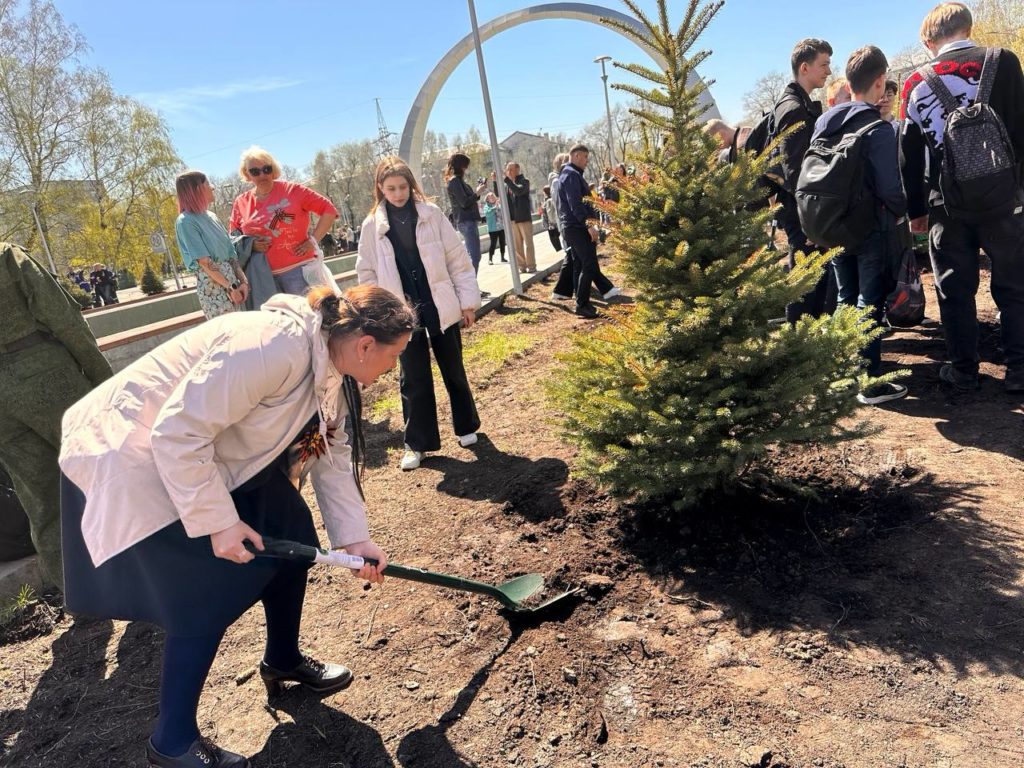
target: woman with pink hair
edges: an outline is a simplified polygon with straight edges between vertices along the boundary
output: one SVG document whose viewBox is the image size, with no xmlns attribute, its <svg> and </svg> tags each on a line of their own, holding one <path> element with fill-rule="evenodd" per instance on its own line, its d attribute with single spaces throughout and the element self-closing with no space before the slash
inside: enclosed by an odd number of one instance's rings
<svg viewBox="0 0 1024 768">
<path fill-rule="evenodd" d="M 180 214 L 175 224 L 175 233 L 185 266 L 197 275 L 197 296 L 202 310 L 207 319 L 241 309 L 248 295 L 249 284 L 237 260 L 235 248 L 226 230 L 215 214 L 207 209 L 214 199 L 214 193 L 205 174 L 198 171 L 186 171 L 176 178 L 176 189 Z"/>
</svg>

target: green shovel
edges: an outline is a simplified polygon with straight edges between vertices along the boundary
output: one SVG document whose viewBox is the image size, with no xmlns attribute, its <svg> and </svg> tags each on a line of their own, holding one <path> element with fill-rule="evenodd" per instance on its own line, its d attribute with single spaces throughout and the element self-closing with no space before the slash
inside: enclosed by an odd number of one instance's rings
<svg viewBox="0 0 1024 768">
<path fill-rule="evenodd" d="M 544 579 L 540 574 L 534 573 L 524 575 L 498 585 L 489 584 L 452 575 L 434 572 L 412 567 L 389 563 L 382 573 L 387 576 L 490 596 L 514 613 L 535 613 L 578 593 L 579 589 L 573 589 L 555 596 L 535 606 L 524 606 L 522 603 L 544 587 Z M 264 551 L 257 551 L 248 541 L 244 544 L 255 556 L 276 558 L 308 563 L 317 563 L 358 570 L 366 564 L 376 565 L 377 561 L 341 552 L 326 550 L 295 542 L 263 536 Z"/>
</svg>

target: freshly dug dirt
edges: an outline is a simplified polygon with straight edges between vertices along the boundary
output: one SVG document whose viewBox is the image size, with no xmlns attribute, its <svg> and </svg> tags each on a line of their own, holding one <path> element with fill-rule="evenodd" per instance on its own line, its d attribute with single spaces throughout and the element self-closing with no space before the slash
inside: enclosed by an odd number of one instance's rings
<svg viewBox="0 0 1024 768">
<path fill-rule="evenodd" d="M 492 600 L 392 579 L 368 591 L 346 574 L 322 568 L 312 570 L 303 626 L 304 647 L 316 657 L 351 664 L 358 676 L 352 688 L 319 701 L 292 690 L 268 707 L 255 667 L 262 653 L 263 614 L 255 608 L 229 631 L 202 698 L 199 727 L 221 744 L 253 756 L 254 766 L 339 768 L 501 766 L 772 766 L 850 768 L 1019 765 L 1024 759 L 1024 620 L 1021 612 L 1024 457 L 1021 403 L 1001 392 L 994 311 L 985 284 L 980 291 L 986 378 L 979 393 L 953 396 L 936 379 L 943 348 L 938 324 L 896 333 L 883 343 L 887 361 L 910 370 L 911 398 L 864 412 L 880 433 L 833 449 L 809 446 L 770 457 L 778 475 L 815 496 L 776 486 L 717 500 L 698 517 L 669 526 L 657 509 L 627 509 L 572 475 L 573 450 L 561 441 L 541 389 L 573 331 L 588 329 L 539 285 L 466 333 L 467 346 L 515 334 L 514 356 L 482 359 L 471 372 L 484 425 L 478 446 L 462 450 L 453 436 L 414 473 L 396 469 L 402 442 L 400 416 L 393 412 L 367 429 L 369 463 L 365 486 L 374 534 L 396 561 L 496 582 L 535 570 L 546 575 L 550 591 L 582 585 L 581 598 L 530 622 L 500 614 Z M 156 712 L 162 634 L 149 626 L 58 617 L 54 626 L 5 636 L 0 665 L 0 767 L 143 766 L 143 747 Z M 367 405 L 395 394 L 392 379 L 367 392 Z M 451 423 L 442 394 L 442 425 Z"/>
</svg>

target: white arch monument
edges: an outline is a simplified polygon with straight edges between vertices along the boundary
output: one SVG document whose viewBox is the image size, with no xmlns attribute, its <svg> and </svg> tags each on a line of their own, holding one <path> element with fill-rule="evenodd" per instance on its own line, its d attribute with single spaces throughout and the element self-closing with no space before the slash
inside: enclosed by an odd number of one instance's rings
<svg viewBox="0 0 1024 768">
<path fill-rule="evenodd" d="M 399 154 L 409 165 L 415 175 L 420 176 L 424 136 L 429 116 L 439 93 L 451 74 L 474 49 L 473 37 L 470 33 L 447 52 L 427 78 L 413 102 L 401 138 Z M 532 6 L 502 15 L 479 27 L 481 42 L 509 29 L 528 22 L 550 19 L 577 20 L 600 24 L 602 18 L 613 18 L 638 29 L 644 29 L 639 21 L 618 11 L 588 3 L 559 2 Z M 706 119 L 721 117 L 717 107 L 709 92 L 705 90 L 701 96 L 701 103 L 707 105 Z M 646 46 L 640 46 L 662 68 L 667 64 L 659 54 Z M 701 81 L 695 73 L 691 73 L 690 86 L 696 85 Z M 613 27 L 604 27 L 615 31 Z"/>
</svg>

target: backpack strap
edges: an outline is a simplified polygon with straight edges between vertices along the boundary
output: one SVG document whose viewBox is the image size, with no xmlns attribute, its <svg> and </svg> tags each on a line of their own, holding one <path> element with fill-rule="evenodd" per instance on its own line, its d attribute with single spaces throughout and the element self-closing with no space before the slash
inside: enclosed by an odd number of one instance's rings
<svg viewBox="0 0 1024 768">
<path fill-rule="evenodd" d="M 887 123 L 882 119 L 877 119 L 851 134 L 859 138 L 864 136 L 870 131 L 879 126 Z"/>
<path fill-rule="evenodd" d="M 959 108 L 960 104 L 954 97 L 940 77 L 935 73 L 933 63 L 928 63 L 921 67 L 918 72 L 928 84 L 931 89 L 942 105 L 947 114 L 951 114 Z"/>
<path fill-rule="evenodd" d="M 987 48 L 985 54 L 983 66 L 978 90 L 975 103 L 988 104 L 990 99 L 1000 57 L 1001 49 L 997 48 Z"/>
</svg>

